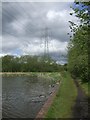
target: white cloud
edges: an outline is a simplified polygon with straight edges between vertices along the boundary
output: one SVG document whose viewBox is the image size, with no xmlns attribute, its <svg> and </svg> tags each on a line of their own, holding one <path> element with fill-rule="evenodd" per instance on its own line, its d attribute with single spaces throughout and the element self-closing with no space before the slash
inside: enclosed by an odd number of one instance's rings
<svg viewBox="0 0 90 120">
<path fill-rule="evenodd" d="M 51 20 L 55 18 L 56 14 L 56 12 L 54 11 L 50 11 L 52 10 L 48 11 L 47 16 L 48 19 Z"/>
<path fill-rule="evenodd" d="M 52 52 L 59 52 L 57 51 L 62 52 L 66 52 L 66 49 L 68 42 L 63 42 L 56 40 L 52 40 L 50 43 L 49 47 L 49 51 Z"/>
<path fill-rule="evenodd" d="M 25 55 L 26 54 L 35 55 L 44 54 L 45 45 L 40 43 L 40 41 L 39 39 L 37 44 L 32 43 L 34 44 L 28 44 L 26 48 L 24 44 L 21 48 L 21 49 Z M 62 42 L 55 40 L 53 40 L 48 43 L 49 51 L 50 53 L 55 52 L 53 53 L 58 52 L 62 53 L 60 52 L 65 53 L 68 52 L 66 50 L 68 42 Z M 36 41 L 37 43 L 37 40 Z M 44 41 L 43 42 L 44 44 Z"/>
<path fill-rule="evenodd" d="M 58 11 L 52 10 L 48 11 L 46 16 L 48 20 L 56 22 L 58 22 L 58 23 L 63 25 L 63 27 L 66 25 L 68 25 L 68 21 L 73 21 L 77 23 L 79 23 L 79 19 L 77 17 L 73 16 L 72 16 L 69 14 L 73 12 L 74 11 L 69 9 L 69 10 L 62 9 L 64 10 Z M 62 22 L 62 23 L 61 24 L 61 22 Z"/>
<path fill-rule="evenodd" d="M 64 17 L 65 18 L 67 10 L 66 12 L 66 10 L 60 11 L 54 11 L 50 10 L 49 12 L 48 10 L 47 17 L 49 20 L 58 19 L 56 18 L 61 19 Z"/>
<path fill-rule="evenodd" d="M 0 57 L 7 55 L 8 54 L 0 53 Z"/>
</svg>

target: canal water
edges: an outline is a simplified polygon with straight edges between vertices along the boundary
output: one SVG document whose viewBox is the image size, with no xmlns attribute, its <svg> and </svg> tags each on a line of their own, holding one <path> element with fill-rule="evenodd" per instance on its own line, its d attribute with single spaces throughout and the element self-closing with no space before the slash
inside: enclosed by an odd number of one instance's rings
<svg viewBox="0 0 90 120">
<path fill-rule="evenodd" d="M 5 118 L 35 118 L 35 117 L 41 108 L 42 106 L 48 98 L 49 97 L 51 92 L 53 88 L 51 87 L 50 86 L 51 81 L 49 80 L 44 79 L 32 76 L 33 77 L 27 76 L 16 76 L 12 77 L 8 76 L 10 77 L 3 77 L 2 80 L 2 117 Z"/>
</svg>

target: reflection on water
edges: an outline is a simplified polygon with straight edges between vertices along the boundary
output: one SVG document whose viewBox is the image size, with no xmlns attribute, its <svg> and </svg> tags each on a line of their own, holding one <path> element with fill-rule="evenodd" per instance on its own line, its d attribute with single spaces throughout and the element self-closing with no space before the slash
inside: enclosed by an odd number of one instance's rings
<svg viewBox="0 0 90 120">
<path fill-rule="evenodd" d="M 42 79 L 35 77 L 30 77 L 22 76 L 16 77 L 16 76 L 14 77 L 3 77 L 2 82 L 3 80 L 2 85 L 3 92 L 2 95 L 2 114 L 3 118 L 34 118 L 39 111 L 40 109 L 47 99 L 50 93 L 51 90 L 52 92 L 52 88 L 50 86 L 49 88 L 50 81 L 44 80 L 46 79 Z"/>
</svg>

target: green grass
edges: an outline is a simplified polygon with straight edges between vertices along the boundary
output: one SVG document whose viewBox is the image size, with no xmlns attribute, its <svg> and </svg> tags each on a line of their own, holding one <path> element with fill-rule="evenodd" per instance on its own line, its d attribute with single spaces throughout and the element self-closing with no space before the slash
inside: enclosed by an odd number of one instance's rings
<svg viewBox="0 0 90 120">
<path fill-rule="evenodd" d="M 82 83 L 81 80 L 77 80 L 79 81 L 79 84 L 87 96 L 90 96 L 89 90 L 90 86 L 90 82 L 88 82 Z"/>
<path fill-rule="evenodd" d="M 73 80 L 72 79 L 69 74 L 70 73 L 64 72 L 62 73 L 61 74 L 61 83 L 60 88 L 57 94 L 55 99 L 54 100 L 52 105 L 49 109 L 45 117 L 46 118 L 71 118 L 72 116 L 72 109 L 75 103 L 76 98 L 77 94 L 77 90 Z"/>
</svg>

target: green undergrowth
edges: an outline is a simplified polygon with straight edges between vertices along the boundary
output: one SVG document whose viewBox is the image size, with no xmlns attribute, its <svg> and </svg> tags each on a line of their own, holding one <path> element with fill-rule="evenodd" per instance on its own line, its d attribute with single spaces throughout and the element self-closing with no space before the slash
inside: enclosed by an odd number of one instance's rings
<svg viewBox="0 0 90 120">
<path fill-rule="evenodd" d="M 75 102 L 77 95 L 77 89 L 74 83 L 74 82 L 71 77 L 69 73 L 67 72 L 62 72 L 61 75 L 61 84 L 58 92 L 53 102 L 53 103 L 49 109 L 46 115 L 45 114 L 45 118 L 72 118 L 72 110 L 75 103 Z"/>
<path fill-rule="evenodd" d="M 89 90 L 90 86 L 90 82 L 82 82 L 81 80 L 77 80 L 79 81 L 79 84 L 85 93 L 86 95 L 90 97 L 90 93 Z"/>
</svg>

